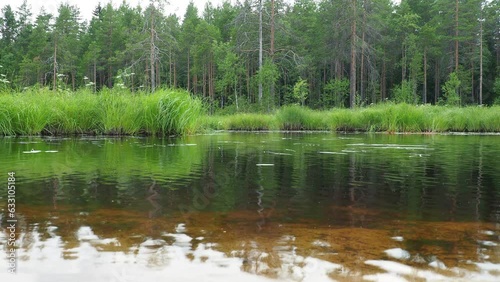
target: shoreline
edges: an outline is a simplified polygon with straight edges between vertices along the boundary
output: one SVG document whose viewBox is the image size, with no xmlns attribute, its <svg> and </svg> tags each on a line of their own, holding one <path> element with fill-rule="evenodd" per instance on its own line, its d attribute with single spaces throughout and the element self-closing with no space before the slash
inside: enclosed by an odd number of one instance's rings
<svg viewBox="0 0 500 282">
<path fill-rule="evenodd" d="M 49 139 L 72 138 L 109 138 L 113 139 L 128 138 L 146 138 L 153 137 L 162 139 L 175 138 L 187 136 L 212 135 L 220 133 L 232 133 L 255 134 L 333 134 L 343 135 L 368 134 L 402 135 L 430 135 L 453 136 L 500 136 L 500 132 L 459 132 L 455 131 L 451 132 L 395 132 L 379 131 L 375 132 L 371 131 L 340 131 L 318 130 L 238 130 L 212 130 L 214 131 L 200 132 L 184 135 L 169 135 L 169 136 L 141 134 L 133 135 L 121 134 L 69 134 L 47 135 L 0 135 L 1 139 L 10 138 L 44 138 Z"/>
<path fill-rule="evenodd" d="M 162 89 L 152 94 L 144 93 L 134 95 L 116 90 L 108 90 L 98 94 L 86 90 L 72 93 L 53 93 L 47 90 L 40 90 L 27 93 L 7 94 L 0 95 L 0 136 L 76 136 L 80 135 L 101 136 L 156 136 L 163 137 L 195 134 L 219 130 L 261 132 L 265 131 L 298 132 L 377 132 L 391 134 L 454 134 L 454 132 L 464 134 L 487 134 L 500 133 L 500 106 L 482 107 L 475 106 L 457 107 L 430 105 L 416 105 L 387 102 L 351 109 L 340 108 L 322 109 L 312 109 L 304 106 L 288 105 L 263 113 L 232 112 L 228 115 L 209 115 L 207 107 L 203 103 L 200 97 L 195 97 L 185 90 Z"/>
</svg>

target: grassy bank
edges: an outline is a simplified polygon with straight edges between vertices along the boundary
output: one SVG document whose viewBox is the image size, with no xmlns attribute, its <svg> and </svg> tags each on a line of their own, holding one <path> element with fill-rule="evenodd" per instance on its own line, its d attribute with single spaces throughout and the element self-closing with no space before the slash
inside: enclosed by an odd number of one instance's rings
<svg viewBox="0 0 500 282">
<path fill-rule="evenodd" d="M 51 135 L 84 134 L 130 135 L 145 134 L 155 134 L 160 135 L 193 133 L 198 130 L 198 120 L 204 111 L 200 100 L 191 98 L 187 92 L 178 90 L 159 90 L 153 94 L 141 93 L 131 93 L 126 91 L 104 90 L 97 95 L 85 90 L 69 93 L 55 93 L 49 90 L 33 90 L 20 93 L 0 95 L 0 135 L 37 135 L 42 134 Z"/>
<path fill-rule="evenodd" d="M 466 108 L 439 106 L 418 106 L 403 104 L 396 104 L 386 103 L 352 110 L 348 109 L 335 109 L 327 111 L 315 111 L 297 106 L 290 106 L 284 107 L 272 114 L 240 114 L 225 116 L 213 116 L 204 120 L 202 127 L 219 130 L 320 130 L 343 131 L 396 132 L 445 132 L 449 131 L 466 132 L 500 132 L 500 107 L 464 107 Z"/>
<path fill-rule="evenodd" d="M 81 134 L 130 135 L 146 134 L 151 135 L 188 134 L 197 132 L 215 130 L 310 130 L 392 132 L 445 132 L 449 131 L 468 132 L 500 132 L 500 107 L 466 107 L 420 106 L 386 103 L 352 110 L 348 109 L 334 109 L 326 111 L 317 111 L 297 106 L 285 106 L 270 114 L 248 113 L 241 114 L 208 116 L 199 99 L 192 98 L 187 92 L 180 90 L 159 90 L 153 94 L 145 93 L 134 93 L 118 90 L 103 90 L 98 95 L 86 90 L 69 93 L 55 93 L 49 90 L 31 90 L 20 93 L 12 94 L 0 94 L 0 135 L 58 135 Z"/>
</svg>

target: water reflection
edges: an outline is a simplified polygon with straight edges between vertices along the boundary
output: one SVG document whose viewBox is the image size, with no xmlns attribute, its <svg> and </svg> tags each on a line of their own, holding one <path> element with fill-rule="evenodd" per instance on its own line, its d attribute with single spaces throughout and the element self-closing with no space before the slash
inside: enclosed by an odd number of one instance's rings
<svg viewBox="0 0 500 282">
<path fill-rule="evenodd" d="M 20 277 L 37 281 L 61 281 L 74 280 L 119 281 L 158 280 L 167 275 L 177 281 L 255 281 L 271 279 L 294 281 L 366 280 L 371 281 L 455 280 L 497 281 L 500 276 L 500 158 L 500 144 L 495 136 L 419 136 L 296 134 L 221 134 L 210 136 L 192 136 L 180 139 L 132 138 L 32 139 L 0 139 L 0 149 L 8 162 L 0 162 L 0 171 L 14 171 L 24 179 L 16 197 L 19 203 L 20 232 L 19 237 Z M 5 233 L 0 233 L 0 241 L 5 249 Z M 32 149 L 42 152 L 34 154 L 22 153 Z"/>
<path fill-rule="evenodd" d="M 338 227 L 325 226 L 316 221 L 296 223 L 277 223 L 274 217 L 262 230 L 254 224 L 261 219 L 260 215 L 251 212 L 207 213 L 193 215 L 191 225 L 181 222 L 182 216 L 152 218 L 129 211 L 112 209 L 89 212 L 77 212 L 67 206 L 59 206 L 58 211 L 50 208 L 38 209 L 23 209 L 20 218 L 25 218 L 19 237 L 19 275 L 36 274 L 31 281 L 67 281 L 66 279 L 105 281 L 135 281 L 143 276 L 154 280 L 168 274 L 176 281 L 215 281 L 241 279 L 245 281 L 264 281 L 269 278 L 290 281 L 331 281 L 331 279 L 381 281 L 410 281 L 417 278 L 433 281 L 497 281 L 500 270 L 500 227 L 494 224 L 401 221 L 397 219 L 387 221 L 385 228 L 377 229 Z M 352 210 L 350 217 L 357 217 L 360 211 Z M 351 213 L 344 209 L 335 212 Z"/>
<path fill-rule="evenodd" d="M 156 217 L 161 210 L 162 209 L 162 205 L 158 202 L 159 197 L 160 199 L 160 195 L 158 192 L 155 187 L 156 185 L 156 180 L 153 179 L 153 182 L 149 188 L 147 194 L 148 192 L 147 200 L 150 204 L 154 208 L 149 211 L 149 218 L 151 218 Z"/>
</svg>

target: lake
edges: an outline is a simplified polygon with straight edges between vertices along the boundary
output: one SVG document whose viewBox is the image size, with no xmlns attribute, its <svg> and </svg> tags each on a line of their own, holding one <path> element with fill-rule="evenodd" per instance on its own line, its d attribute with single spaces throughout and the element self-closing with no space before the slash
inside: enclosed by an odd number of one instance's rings
<svg viewBox="0 0 500 282">
<path fill-rule="evenodd" d="M 0 247 L 9 254 L 8 239 L 13 235 L 17 241 L 15 277 L 8 273 L 8 255 L 0 258 L 0 277 L 2 281 L 160 281 L 296 281 L 500 281 L 500 135 L 423 135 L 383 134 L 283 133 L 235 133 L 227 132 L 165 139 L 147 137 L 107 138 L 101 137 L 51 138 L 32 137 L 0 139 L 2 181 L 7 184 L 9 172 L 15 172 L 15 233 L 9 232 L 8 185 L 0 186 L 1 226 Z"/>
</svg>

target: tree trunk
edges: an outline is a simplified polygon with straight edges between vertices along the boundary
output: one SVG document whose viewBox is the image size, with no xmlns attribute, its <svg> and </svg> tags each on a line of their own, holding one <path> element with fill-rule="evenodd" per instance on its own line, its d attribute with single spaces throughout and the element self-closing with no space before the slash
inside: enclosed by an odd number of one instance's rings
<svg viewBox="0 0 500 282">
<path fill-rule="evenodd" d="M 173 68 L 172 63 L 172 51 L 170 47 L 169 49 L 169 87 L 172 87 L 172 66 Z"/>
<path fill-rule="evenodd" d="M 252 101 L 251 97 L 250 88 L 250 63 L 248 59 L 247 62 L 246 83 L 247 93 L 248 101 Z"/>
<path fill-rule="evenodd" d="M 426 104 L 427 102 L 427 50 L 425 47 L 424 52 L 424 72 L 423 90 L 423 103 Z"/>
<path fill-rule="evenodd" d="M 351 55 L 350 78 L 350 108 L 354 108 L 355 104 L 356 86 L 356 0 L 352 0 L 352 12 L 351 35 Z"/>
<path fill-rule="evenodd" d="M 76 83 L 75 79 L 76 75 L 76 71 L 72 71 L 71 73 L 72 77 L 72 91 L 75 91 Z"/>
<path fill-rule="evenodd" d="M 440 87 L 439 70 L 439 64 L 436 60 L 435 67 L 435 91 L 434 99 L 435 105 L 438 101 L 440 91 Z"/>
<path fill-rule="evenodd" d="M 160 65 L 159 63 L 155 63 L 156 67 L 156 88 L 160 88 L 161 86 L 161 78 Z"/>
<path fill-rule="evenodd" d="M 153 7 L 151 16 L 150 39 L 150 69 L 151 75 L 150 73 L 151 87 L 151 92 L 155 91 L 156 74 L 155 73 L 156 69 L 155 64 L 155 43 L 154 38 L 155 40 L 154 21 L 154 7 Z"/>
<path fill-rule="evenodd" d="M 176 66 L 176 62 L 174 58 L 173 65 L 174 78 L 173 83 L 175 89 L 177 86 L 177 77 Z"/>
<path fill-rule="evenodd" d="M 190 52 L 188 48 L 187 61 L 187 87 L 188 91 L 191 91 L 190 84 L 190 78 L 191 80 L 190 75 Z"/>
<path fill-rule="evenodd" d="M 271 0 L 271 18 L 270 43 L 270 55 L 272 59 L 274 56 L 275 48 L 274 44 L 275 34 L 275 21 L 274 17 L 275 13 L 275 0 Z"/>
<path fill-rule="evenodd" d="M 364 55 L 365 49 L 365 37 L 366 17 L 366 0 L 363 0 L 363 23 L 362 30 L 361 51 L 361 56 L 360 77 L 360 94 L 362 99 L 366 98 L 365 97 L 364 81 L 365 79 L 365 53 Z"/>
<path fill-rule="evenodd" d="M 197 94 L 198 84 L 198 77 L 196 73 L 193 76 L 193 83 L 192 81 L 193 85 L 192 87 L 193 89 L 193 93 L 196 94 Z"/>
<path fill-rule="evenodd" d="M 54 49 L 53 66 L 53 91 L 57 91 L 57 36 L 55 39 Z"/>
<path fill-rule="evenodd" d="M 270 35 L 270 54 L 271 62 L 274 63 L 274 58 L 275 48 L 274 43 L 275 45 L 275 0 L 271 0 L 271 25 L 270 30 L 271 28 Z M 272 104 L 274 107 L 275 86 L 273 82 L 270 87 L 270 92 Z"/>
<path fill-rule="evenodd" d="M 459 16 L 458 18 L 459 8 L 459 0 L 456 0 L 455 3 L 455 72 L 459 71 L 458 70 L 458 50 L 459 46 L 458 41 L 458 37 L 459 33 L 458 28 L 459 24 L 458 22 Z"/>
<path fill-rule="evenodd" d="M 108 88 L 112 88 L 113 84 L 113 79 L 112 66 L 110 58 L 112 58 L 114 50 L 112 50 L 110 46 L 113 46 L 113 25 L 111 25 L 111 27 L 108 33 L 108 41 L 109 39 L 108 46 L 108 60 L 107 58 L 108 66 Z"/>
<path fill-rule="evenodd" d="M 342 79 L 343 77 L 343 70 L 342 72 L 343 68 L 341 63 L 338 58 L 337 60 L 336 58 L 335 63 L 335 78 L 338 79 Z"/>
<path fill-rule="evenodd" d="M 149 89 L 150 73 L 149 67 L 150 67 L 149 63 L 148 61 L 145 65 L 145 69 L 144 74 L 145 72 L 145 77 L 144 79 L 145 83 L 143 84 L 148 84 L 143 86 L 146 87 Z"/>
<path fill-rule="evenodd" d="M 215 65 L 214 61 L 213 54 L 210 54 L 211 57 L 210 62 L 210 75 L 209 80 L 210 92 L 211 100 L 214 101 L 215 95 Z"/>
<path fill-rule="evenodd" d="M 93 70 L 94 74 L 94 83 L 93 88 L 95 93 L 96 92 L 97 82 L 96 75 L 97 77 L 96 70 L 97 72 L 96 63 L 96 59 L 94 58 Z"/>
<path fill-rule="evenodd" d="M 384 52 L 384 56 L 382 59 L 382 66 L 381 83 L 381 97 L 382 101 L 385 101 L 386 95 L 386 67 L 385 54 L 385 50 Z"/>
<path fill-rule="evenodd" d="M 482 91 L 483 77 L 483 27 L 482 10 L 482 6 L 481 8 L 480 28 L 480 65 L 479 84 L 479 105 L 482 105 L 483 103 Z"/>
<path fill-rule="evenodd" d="M 132 73 L 131 78 L 131 85 L 130 89 L 131 87 L 131 91 L 133 94 L 135 90 L 134 87 L 134 76 Z"/>
<path fill-rule="evenodd" d="M 375 64 L 371 70 L 372 72 L 369 78 L 370 80 L 368 86 L 369 87 L 372 94 L 371 101 L 372 105 L 373 104 L 377 103 L 377 98 L 378 100 L 377 94 L 375 90 L 376 81 L 376 77 L 373 74 L 378 67 L 377 64 L 377 59 L 375 55 L 373 59 L 373 60 L 375 63 Z"/>
<path fill-rule="evenodd" d="M 403 83 L 406 78 L 406 59 L 407 61 L 406 54 L 406 47 L 404 41 L 402 44 L 402 55 L 401 72 L 401 76 L 402 78 L 401 83 Z"/>
<path fill-rule="evenodd" d="M 235 78 L 234 85 L 234 91 L 235 99 L 236 109 L 238 112 L 239 108 L 238 102 L 237 87 L 237 81 Z"/>
<path fill-rule="evenodd" d="M 41 72 L 41 68 L 39 67 L 37 67 L 37 81 L 39 81 L 40 85 L 44 85 L 43 86 L 45 85 L 44 77 Z"/>
<path fill-rule="evenodd" d="M 111 63 L 108 67 L 108 88 L 112 88 L 113 84 L 113 80 L 112 79 L 113 77 L 112 72 L 112 68 Z"/>
<path fill-rule="evenodd" d="M 259 3 L 259 79 L 258 92 L 258 96 L 259 104 L 262 104 L 263 87 L 262 84 L 262 75 L 261 75 L 263 60 L 263 41 L 262 20 L 262 0 L 260 0 Z"/>
<path fill-rule="evenodd" d="M 202 87 L 202 93 L 203 97 L 204 97 L 208 96 L 206 94 L 206 68 L 207 70 L 206 64 L 203 68 L 202 81 L 203 86 Z"/>
<path fill-rule="evenodd" d="M 475 61 L 471 60 L 471 100 L 472 98 L 471 102 L 474 103 L 474 81 L 475 83 L 474 78 L 475 80 L 474 73 L 474 62 Z"/>
</svg>

